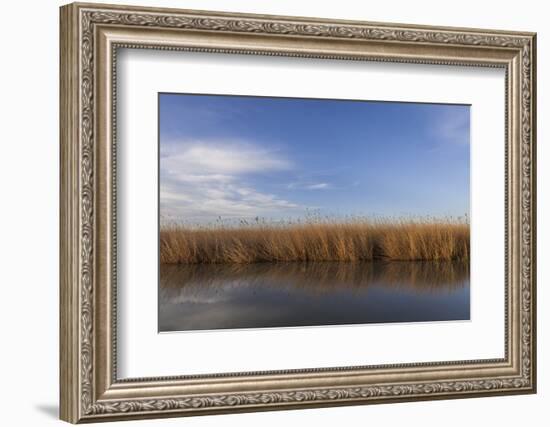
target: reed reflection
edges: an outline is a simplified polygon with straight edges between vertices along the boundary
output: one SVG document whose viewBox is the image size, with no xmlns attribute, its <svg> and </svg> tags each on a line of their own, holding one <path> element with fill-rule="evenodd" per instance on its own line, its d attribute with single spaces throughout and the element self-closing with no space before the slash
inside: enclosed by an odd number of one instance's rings
<svg viewBox="0 0 550 427">
<path fill-rule="evenodd" d="M 160 285 L 164 293 L 178 292 L 184 289 L 200 291 L 205 288 L 214 288 L 229 284 L 247 286 L 260 286 L 264 283 L 275 284 L 281 287 L 301 288 L 313 293 L 322 292 L 329 292 L 335 289 L 363 289 L 374 283 L 395 288 L 405 288 L 420 292 L 437 292 L 462 286 L 469 273 L 468 264 L 461 262 L 371 262 L 357 263 L 335 262 L 315 262 L 311 263 L 277 263 L 229 264 L 161 265 Z"/>
<path fill-rule="evenodd" d="M 467 262 L 332 262 L 229 264 L 160 265 L 159 318 L 160 331 L 320 325 L 449 320 L 469 320 L 469 267 Z"/>
</svg>

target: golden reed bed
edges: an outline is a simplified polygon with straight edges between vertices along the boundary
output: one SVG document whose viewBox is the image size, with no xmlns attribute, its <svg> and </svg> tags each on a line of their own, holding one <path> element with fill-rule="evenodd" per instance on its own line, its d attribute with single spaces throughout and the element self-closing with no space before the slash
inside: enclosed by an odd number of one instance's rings
<svg viewBox="0 0 550 427">
<path fill-rule="evenodd" d="M 161 227 L 160 236 L 160 262 L 166 264 L 241 264 L 263 262 L 357 261 L 368 261 L 377 259 L 394 260 L 469 260 L 469 223 L 461 221 L 429 219 L 431 220 L 414 220 L 378 221 L 358 220 L 338 222 L 333 221 L 278 224 L 245 224 L 237 226 L 189 227 L 178 225 L 169 225 Z"/>
</svg>

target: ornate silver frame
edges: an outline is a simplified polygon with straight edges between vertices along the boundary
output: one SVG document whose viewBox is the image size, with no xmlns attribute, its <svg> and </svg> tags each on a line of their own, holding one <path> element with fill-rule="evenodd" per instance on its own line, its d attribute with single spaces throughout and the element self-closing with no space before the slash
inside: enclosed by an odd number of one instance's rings
<svg viewBox="0 0 550 427">
<path fill-rule="evenodd" d="M 60 133 L 61 137 L 60 300 L 60 350 L 61 418 L 72 423 L 82 422 L 296 408 L 527 393 L 536 392 L 535 289 L 536 208 L 535 165 L 535 33 L 417 26 L 303 18 L 89 4 L 73 4 L 61 7 L 61 30 Z M 506 70 L 506 177 L 506 260 L 505 355 L 503 359 L 282 371 L 256 372 L 168 378 L 116 379 L 116 188 L 114 180 L 116 169 L 115 135 L 116 125 L 116 53 L 118 47 L 161 49 L 360 60 L 500 67 Z"/>
</svg>

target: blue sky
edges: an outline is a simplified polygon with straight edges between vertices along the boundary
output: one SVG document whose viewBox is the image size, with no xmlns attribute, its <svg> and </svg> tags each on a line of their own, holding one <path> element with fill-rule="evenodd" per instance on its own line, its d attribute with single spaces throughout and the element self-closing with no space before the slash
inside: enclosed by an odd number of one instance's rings
<svg viewBox="0 0 550 427">
<path fill-rule="evenodd" d="M 261 217 L 272 220 L 303 217 L 313 211 L 332 216 L 355 215 L 380 216 L 461 216 L 469 212 L 470 106 L 459 105 L 355 101 L 178 94 L 160 94 L 160 210 L 162 219 L 196 223 L 211 222 L 217 218 L 232 219 Z"/>
</svg>

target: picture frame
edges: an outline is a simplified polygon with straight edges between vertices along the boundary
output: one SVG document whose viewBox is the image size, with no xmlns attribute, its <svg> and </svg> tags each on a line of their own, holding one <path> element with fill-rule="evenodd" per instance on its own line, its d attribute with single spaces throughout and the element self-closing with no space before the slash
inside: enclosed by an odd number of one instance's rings
<svg viewBox="0 0 550 427">
<path fill-rule="evenodd" d="M 61 157 L 60 240 L 60 418 L 72 423 L 257 411 L 474 397 L 536 392 L 536 37 L 535 33 L 363 22 L 77 3 L 60 8 L 60 153 Z M 121 49 L 141 49 L 262 56 L 367 61 L 394 63 L 499 68 L 505 71 L 505 86 L 501 92 L 505 102 L 505 172 L 504 229 L 505 253 L 494 255 L 504 259 L 504 357 L 500 358 L 293 369 L 230 373 L 220 372 L 201 375 L 119 378 L 117 352 L 121 338 L 117 329 L 117 256 L 121 256 L 117 244 L 117 146 L 117 52 Z"/>
</svg>

